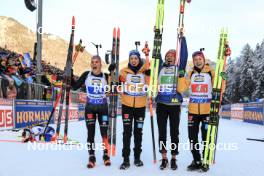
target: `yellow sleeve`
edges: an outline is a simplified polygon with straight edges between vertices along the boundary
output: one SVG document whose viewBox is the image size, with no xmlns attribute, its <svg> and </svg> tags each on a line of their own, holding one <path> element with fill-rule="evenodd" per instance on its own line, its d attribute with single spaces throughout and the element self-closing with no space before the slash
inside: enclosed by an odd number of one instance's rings
<svg viewBox="0 0 264 176">
<path fill-rule="evenodd" d="M 178 79 L 178 84 L 179 86 L 178 85 L 177 91 L 180 93 L 182 93 L 188 89 L 191 83 L 191 73 L 193 72 L 189 71 L 188 73 L 188 77 L 187 78 L 183 77 Z"/>
<path fill-rule="evenodd" d="M 178 78 L 178 82 L 177 91 L 181 94 L 187 90 L 188 89 L 188 85 L 187 81 L 185 77 L 180 77 L 182 78 Z"/>
</svg>

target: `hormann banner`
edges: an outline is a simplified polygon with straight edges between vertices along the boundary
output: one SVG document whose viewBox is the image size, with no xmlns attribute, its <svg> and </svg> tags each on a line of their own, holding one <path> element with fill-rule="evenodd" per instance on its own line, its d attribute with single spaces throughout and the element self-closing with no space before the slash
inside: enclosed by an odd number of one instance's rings
<svg viewBox="0 0 264 176">
<path fill-rule="evenodd" d="M 231 117 L 232 119 L 236 119 L 243 120 L 244 108 L 244 104 L 240 103 L 236 103 L 238 104 L 232 104 L 231 107 Z"/>
<path fill-rule="evenodd" d="M 222 105 L 221 108 L 220 116 L 225 119 L 231 119 L 231 105 L 229 104 L 227 105 Z"/>
<path fill-rule="evenodd" d="M 263 102 L 259 102 L 261 103 L 250 103 L 244 104 L 244 122 L 247 122 L 257 124 L 264 125 L 264 107 Z"/>
<path fill-rule="evenodd" d="M 43 101 L 19 100 L 15 100 L 14 103 L 15 114 L 14 118 L 15 124 L 15 128 L 22 128 L 36 124 L 39 124 L 44 122 L 48 120 L 51 113 L 53 107 L 53 103 L 49 101 Z M 52 119 L 51 123 L 54 123 Z"/>
</svg>

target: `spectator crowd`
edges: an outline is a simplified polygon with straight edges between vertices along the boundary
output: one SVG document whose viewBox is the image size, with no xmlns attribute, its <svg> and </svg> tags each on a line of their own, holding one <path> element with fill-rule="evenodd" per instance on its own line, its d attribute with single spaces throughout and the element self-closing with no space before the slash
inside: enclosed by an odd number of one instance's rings
<svg viewBox="0 0 264 176">
<path fill-rule="evenodd" d="M 25 62 L 25 55 L 19 54 L 15 52 L 0 47 L 0 88 L 1 86 L 0 94 L 0 98 L 19 99 L 29 99 L 29 94 L 36 93 L 38 88 L 44 88 L 37 94 L 41 94 L 39 99 L 43 99 L 46 100 L 51 98 L 47 95 L 51 93 L 51 87 L 60 87 L 62 84 L 63 76 L 64 72 L 57 68 L 42 60 L 41 65 L 43 69 L 41 76 L 41 84 L 37 84 L 37 66 L 36 61 L 31 58 L 30 57 L 28 62 Z M 37 98 L 33 96 L 31 96 L 32 100 Z M 36 90 L 31 90 L 34 86 Z"/>
</svg>

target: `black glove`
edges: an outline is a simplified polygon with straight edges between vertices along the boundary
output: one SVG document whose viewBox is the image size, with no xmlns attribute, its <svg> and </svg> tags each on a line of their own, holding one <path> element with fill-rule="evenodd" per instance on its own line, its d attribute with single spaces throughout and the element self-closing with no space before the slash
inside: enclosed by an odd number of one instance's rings
<svg viewBox="0 0 264 176">
<path fill-rule="evenodd" d="M 144 70 L 146 71 L 144 72 L 146 76 L 150 76 L 151 72 L 151 70 L 149 68 L 148 70 Z"/>
<path fill-rule="evenodd" d="M 112 64 L 109 65 L 108 70 L 110 72 L 114 71 L 116 67 L 116 65 L 112 63 Z"/>
</svg>

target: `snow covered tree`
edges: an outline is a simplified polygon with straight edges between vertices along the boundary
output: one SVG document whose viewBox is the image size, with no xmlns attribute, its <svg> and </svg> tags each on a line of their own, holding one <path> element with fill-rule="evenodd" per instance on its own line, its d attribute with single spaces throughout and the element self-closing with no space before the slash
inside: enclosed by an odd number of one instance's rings
<svg viewBox="0 0 264 176">
<path fill-rule="evenodd" d="M 226 104 L 234 103 L 238 102 L 240 98 L 238 90 L 239 83 L 239 79 L 240 79 L 239 75 L 237 71 L 235 60 L 234 60 L 230 58 L 227 63 L 227 67 L 226 71 L 227 75 L 226 86 L 225 92 L 223 96 L 223 103 Z"/>
<path fill-rule="evenodd" d="M 227 77 L 226 88 L 225 92 L 223 96 L 223 103 L 236 103 L 240 101 L 240 99 L 245 100 L 251 100 L 253 101 L 259 99 L 264 98 L 264 39 L 261 44 L 257 44 L 254 52 L 249 45 L 250 44 L 246 44 L 242 49 L 240 57 L 236 58 L 235 60 L 229 59 L 227 63 L 227 71 L 226 69 Z"/>
<path fill-rule="evenodd" d="M 254 59 L 253 57 L 254 63 L 254 79 L 255 89 L 253 93 L 252 92 L 252 97 L 255 101 L 255 99 L 264 98 L 264 39 L 261 44 L 260 46 L 258 43 L 254 52 Z"/>
<path fill-rule="evenodd" d="M 239 88 L 239 90 L 238 90 L 241 97 L 243 97 L 244 101 L 246 99 L 251 99 L 253 93 L 255 89 L 254 74 L 254 65 L 253 58 L 254 54 L 249 44 L 246 44 L 243 49 L 239 58 L 240 62 L 241 60 L 241 65 L 237 70 L 240 75 Z"/>
</svg>

